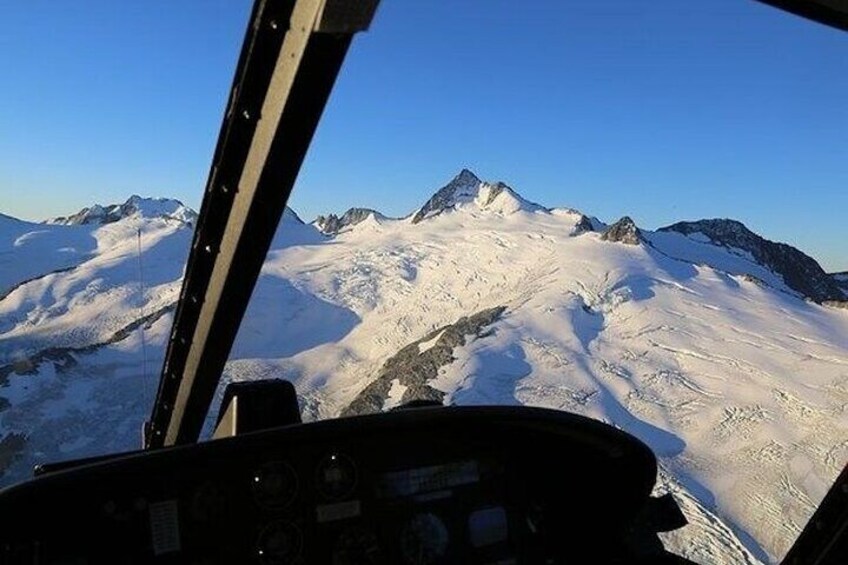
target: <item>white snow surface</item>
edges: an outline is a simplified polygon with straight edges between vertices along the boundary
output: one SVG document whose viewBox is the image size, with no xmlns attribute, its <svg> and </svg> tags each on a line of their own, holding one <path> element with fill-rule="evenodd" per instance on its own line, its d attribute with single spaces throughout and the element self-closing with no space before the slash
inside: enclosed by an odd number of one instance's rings
<svg viewBox="0 0 848 565">
<path fill-rule="evenodd" d="M 402 404 L 402 398 L 408 387 L 399 383 L 399 379 L 394 379 L 391 384 L 391 387 L 389 391 L 387 400 L 384 405 L 384 411 L 390 410 Z"/>
<path fill-rule="evenodd" d="M 647 442 L 662 463 L 658 491 L 674 493 L 692 525 L 664 537 L 667 546 L 705 564 L 776 562 L 783 556 L 848 458 L 848 311 L 808 303 L 787 288 L 780 277 L 747 258 L 694 237 L 645 231 L 648 246 L 603 242 L 597 232 L 574 235 L 580 212 L 513 205 L 513 191 L 503 191 L 490 203 L 480 189 L 452 209 L 412 225 L 407 219 L 364 222 L 330 239 L 288 212 L 273 244 L 224 374 L 230 381 L 282 376 L 295 382 L 307 419 L 335 417 L 377 374 L 381 365 L 401 348 L 462 317 L 499 305 L 508 309 L 488 334 L 454 350 L 455 360 L 428 384 L 445 392 L 448 403 L 530 405 L 571 411 L 614 424 Z M 27 440 L 0 472 L 4 483 L 25 479 L 34 463 L 137 448 L 140 426 L 150 409 L 172 316 L 160 316 L 145 329 L 146 362 L 142 362 L 141 332 L 86 353 L 72 353 L 76 364 L 29 361 L 49 347 L 81 347 L 102 342 L 131 322 L 176 301 L 192 231 L 185 223 L 139 215 L 101 226 L 34 225 L 0 216 L 1 284 L 11 287 L 29 278 L 0 300 L 0 368 L 11 363 L 28 370 L 0 377 L 0 440 L 21 433 Z M 73 260 L 39 259 L 64 247 L 74 248 Z M 397 406 L 405 390 L 394 382 L 386 405 Z M 138 283 L 137 234 L 141 227 L 143 284 Z"/>
<path fill-rule="evenodd" d="M 56 270 L 72 267 L 90 258 L 97 246 L 97 241 L 87 226 L 56 226 L 31 223 L 0 214 L 0 296 L 6 294 L 14 285 L 28 279 Z"/>
<path fill-rule="evenodd" d="M 433 348 L 437 343 L 444 332 L 444 331 L 439 332 L 431 339 L 424 342 L 419 343 L 418 347 L 419 349 L 419 354 L 423 353 L 428 350 Z"/>
</svg>

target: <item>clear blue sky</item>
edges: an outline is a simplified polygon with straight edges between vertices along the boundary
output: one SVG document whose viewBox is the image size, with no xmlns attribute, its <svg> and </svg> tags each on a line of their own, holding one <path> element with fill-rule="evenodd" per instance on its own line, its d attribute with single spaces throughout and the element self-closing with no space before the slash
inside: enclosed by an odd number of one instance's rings
<svg viewBox="0 0 848 565">
<path fill-rule="evenodd" d="M 848 269 L 848 35 L 783 13 L 750 0 L 657 0 L 445 1 L 383 0 L 371 31 L 356 38 L 315 139 L 291 204 L 304 218 L 357 205 L 373 206 L 396 216 L 410 212 L 464 166 L 486 179 L 506 181 L 526 197 L 548 206 L 572 206 L 609 221 L 627 213 L 649 229 L 681 219 L 734 216 L 768 238 L 790 242 L 817 257 L 827 269 Z M 251 2 L 245 0 L 149 1 L 142 2 L 29 0 L 2 3 L 0 17 L 0 212 L 34 220 L 73 211 L 89 204 L 123 201 L 131 193 L 178 198 L 198 206 Z"/>
</svg>

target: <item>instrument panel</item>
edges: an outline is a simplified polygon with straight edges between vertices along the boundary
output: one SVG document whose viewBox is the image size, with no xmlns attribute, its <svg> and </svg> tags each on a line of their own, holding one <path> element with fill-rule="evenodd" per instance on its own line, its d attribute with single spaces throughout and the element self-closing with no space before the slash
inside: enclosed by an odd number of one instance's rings
<svg viewBox="0 0 848 565">
<path fill-rule="evenodd" d="M 49 474 L 0 493 L 0 553 L 3 563 L 140 563 L 371 564 L 499 564 L 581 562 L 581 556 L 592 555 L 590 562 L 628 562 L 627 531 L 653 488 L 657 465 L 651 452 L 636 439 L 599 422 L 560 412 L 523 408 L 444 408 L 438 407 L 293 425 L 195 445 L 138 453 Z"/>
</svg>

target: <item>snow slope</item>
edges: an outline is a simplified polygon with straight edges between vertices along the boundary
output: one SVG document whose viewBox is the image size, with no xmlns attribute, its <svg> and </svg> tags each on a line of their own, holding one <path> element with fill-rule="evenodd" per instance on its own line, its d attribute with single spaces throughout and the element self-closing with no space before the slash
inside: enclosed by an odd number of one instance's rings
<svg viewBox="0 0 848 565">
<path fill-rule="evenodd" d="M 4 296 L 16 285 L 26 280 L 54 271 L 73 267 L 91 257 L 97 246 L 97 241 L 91 234 L 91 230 L 80 226 L 56 226 L 31 223 L 0 214 L 0 297 Z"/>
<path fill-rule="evenodd" d="M 149 411 L 171 321 L 171 312 L 179 294 L 184 265 L 191 239 L 194 212 L 175 201 L 132 198 L 122 205 L 94 206 L 74 215 L 81 220 L 86 210 L 124 210 L 124 215 L 107 223 L 93 220 L 40 225 L 0 216 L 0 249 L 4 249 L 0 301 L 0 475 L 15 460 L 19 466 L 2 476 L 3 481 L 24 479 L 34 463 L 68 458 L 83 454 L 125 450 L 138 446 L 141 414 Z M 137 327 L 145 327 L 144 337 Z"/>
<path fill-rule="evenodd" d="M 523 404 L 569 410 L 613 423 L 646 441 L 660 457 L 662 473 L 658 490 L 675 494 L 693 525 L 667 536 L 669 546 L 703 563 L 757 563 L 781 558 L 848 457 L 848 311 L 804 300 L 777 275 L 745 254 L 682 233 L 640 231 L 635 245 L 602 239 L 602 223 L 569 209 L 546 209 L 528 202 L 504 185 L 483 183 L 466 170 L 409 218 L 357 222 L 331 238 L 287 210 L 225 371 L 228 379 L 284 377 L 296 383 L 306 418 L 334 417 L 349 408 L 389 360 L 405 349 L 407 356 L 437 356 L 459 321 L 494 308 L 500 314 L 448 350 L 447 360 L 425 384 L 454 404 Z M 91 237 L 114 242 L 74 269 L 24 284 L 0 302 L 0 384 L 0 468 L 3 481 L 23 479 L 32 463 L 137 447 L 139 426 L 149 410 L 170 321 L 166 306 L 176 298 L 190 231 L 182 224 L 157 217 L 143 220 L 145 290 L 137 283 L 136 226 L 129 217 L 97 228 Z M 383 410 L 407 400 L 413 387 L 394 377 L 384 386 Z M 161 314 L 145 323 L 147 378 L 142 361 L 141 331 L 120 331 L 142 312 Z M 115 342 L 83 351 L 87 344 Z"/>
</svg>

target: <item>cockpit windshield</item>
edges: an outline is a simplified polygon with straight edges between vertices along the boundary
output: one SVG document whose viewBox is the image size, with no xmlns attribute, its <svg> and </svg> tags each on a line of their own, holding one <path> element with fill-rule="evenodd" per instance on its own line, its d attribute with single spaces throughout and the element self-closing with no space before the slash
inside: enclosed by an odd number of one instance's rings
<svg viewBox="0 0 848 565">
<path fill-rule="evenodd" d="M 352 45 L 280 223 L 224 370 L 223 384 L 279 377 L 294 383 L 304 421 L 389 411 L 412 401 L 452 405 L 524 405 L 558 409 L 609 422 L 646 442 L 660 461 L 658 492 L 673 494 L 691 524 L 663 538 L 667 548 L 700 563 L 772 563 L 783 557 L 848 459 L 848 190 L 848 35 L 752 1 L 608 2 L 382 2 L 369 32 Z M 154 401 L 217 131 L 251 1 L 175 6 L 98 4 L 79 14 L 67 6 L 25 5 L 0 7 L 6 85 L 0 92 L 5 135 L 0 144 L 0 487 L 27 479 L 34 464 L 137 449 Z M 204 431 L 208 438 L 217 413 L 214 405 Z"/>
</svg>

